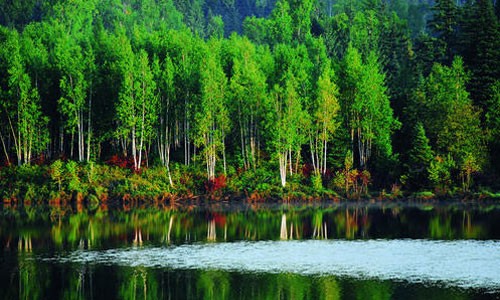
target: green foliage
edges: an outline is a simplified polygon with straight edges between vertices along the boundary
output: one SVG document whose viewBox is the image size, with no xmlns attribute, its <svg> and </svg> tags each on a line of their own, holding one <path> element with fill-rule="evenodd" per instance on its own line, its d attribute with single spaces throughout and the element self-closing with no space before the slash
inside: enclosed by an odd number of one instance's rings
<svg viewBox="0 0 500 300">
<path fill-rule="evenodd" d="M 392 148 L 391 137 L 393 130 L 398 129 L 401 124 L 394 118 L 392 109 L 390 105 L 385 84 L 385 76 L 381 71 L 377 55 L 371 51 L 364 63 L 361 55 L 357 49 L 353 47 L 349 47 L 344 60 L 344 70 L 346 78 L 342 92 L 345 98 L 343 109 L 344 119 L 351 136 L 351 143 L 352 151 L 358 151 L 359 161 L 357 165 L 361 168 L 366 168 L 372 153 L 372 147 L 374 144 L 379 152 L 386 156 L 390 156 L 392 152 Z"/>
<path fill-rule="evenodd" d="M 426 136 L 424 126 L 418 122 L 414 129 L 414 132 L 412 138 L 412 144 L 409 152 L 408 153 L 408 158 L 406 166 L 407 172 L 405 175 L 405 180 L 404 184 L 414 189 L 418 189 L 427 186 L 429 175 L 429 169 L 434 157 L 433 151 L 429 145 L 429 141 Z"/>
<path fill-rule="evenodd" d="M 452 61 L 452 51 L 455 41 L 455 29 L 458 24 L 459 11 L 454 0 L 437 0 L 435 4 L 432 8 L 433 16 L 428 24 L 432 32 L 438 37 L 437 44 L 441 51 L 441 57 L 437 58 L 443 62 L 448 63 Z"/>
<path fill-rule="evenodd" d="M 452 183 L 452 169 L 456 167 L 456 162 L 449 155 L 446 157 L 436 156 L 436 158 L 431 162 L 429 170 L 429 179 L 438 192 L 445 193 L 451 189 Z"/>
<path fill-rule="evenodd" d="M 451 67 L 446 67 L 436 64 L 425 83 L 424 91 L 416 93 L 416 98 L 418 102 L 418 109 L 423 116 L 422 121 L 426 132 L 429 136 L 432 147 L 439 153 L 450 156 L 456 164 L 456 168 L 461 172 L 465 165 L 465 158 L 469 157 L 469 162 L 475 160 L 478 172 L 485 161 L 485 143 L 484 134 L 480 122 L 480 111 L 472 105 L 469 95 L 465 87 L 468 81 L 468 75 L 464 70 L 461 58 L 456 58 Z"/>
<path fill-rule="evenodd" d="M 64 166 L 66 167 L 65 174 L 66 187 L 69 192 L 83 192 L 83 188 L 81 184 L 79 171 L 80 173 L 80 168 L 78 164 L 74 161 L 70 161 Z"/>
<path fill-rule="evenodd" d="M 50 166 L 49 172 L 50 172 L 51 179 L 57 183 L 58 188 L 59 192 L 61 189 L 64 176 L 63 162 L 60 160 L 55 160 Z"/>
<path fill-rule="evenodd" d="M 314 190 L 319 192 L 323 190 L 323 184 L 321 175 L 312 175 L 311 177 L 311 181 L 312 187 Z"/>
<path fill-rule="evenodd" d="M 215 170 L 217 157 L 219 153 L 225 154 L 225 136 L 229 132 L 230 126 L 229 114 L 227 109 L 226 98 L 227 80 L 220 64 L 220 51 L 221 43 L 219 40 L 211 39 L 209 46 L 211 50 L 206 52 L 206 57 L 201 66 L 201 82 L 202 98 L 195 117 L 196 122 L 195 137 L 194 141 L 196 146 L 201 147 L 203 152 L 207 169 L 207 175 L 209 181 L 215 179 Z"/>
<path fill-rule="evenodd" d="M 42 184 L 55 195 L 87 193 L 93 198 L 124 194 L 144 197 L 166 192 L 193 194 L 202 192 L 206 176 L 210 181 L 221 173 L 236 177 L 234 186 L 247 187 L 249 191 L 264 190 L 272 194 L 309 192 L 330 174 L 336 174 L 333 185 L 346 195 L 366 193 L 368 184 L 362 185 L 363 177 L 378 187 L 388 189 L 403 173 L 406 188 L 417 189 L 429 187 L 431 162 L 434 170 L 433 186 L 460 186 L 468 192 L 473 182 L 485 185 L 484 178 L 496 183 L 495 166 L 499 165 L 498 121 L 499 29 L 491 1 L 481 0 L 459 5 L 449 0 L 437 0 L 430 11 L 427 2 L 333 1 L 249 1 L 159 0 L 133 1 L 97 0 L 63 0 L 34 5 L 33 1 L 0 3 L 0 21 L 9 26 L 0 28 L 0 84 L 0 141 L 5 164 L 43 164 L 46 158 L 68 158 L 81 162 L 93 159 L 98 162 L 113 156 L 122 158 L 122 166 L 147 170 L 141 175 L 114 168 L 107 169 L 117 177 L 113 180 L 100 165 L 53 162 Z M 34 196 L 33 185 L 17 185 L 3 194 Z M 455 164 L 445 168 L 434 161 L 433 156 L 449 157 Z M 302 175 L 310 165 L 315 176 L 310 180 Z M 259 185 L 239 182 L 255 178 L 264 178 Z M 140 177 L 150 175 L 151 185 Z M 279 173 L 271 171 L 271 165 L 279 167 Z M 436 177 L 450 177 L 445 183 Z M 350 162 L 343 161 L 347 152 Z"/>
</svg>

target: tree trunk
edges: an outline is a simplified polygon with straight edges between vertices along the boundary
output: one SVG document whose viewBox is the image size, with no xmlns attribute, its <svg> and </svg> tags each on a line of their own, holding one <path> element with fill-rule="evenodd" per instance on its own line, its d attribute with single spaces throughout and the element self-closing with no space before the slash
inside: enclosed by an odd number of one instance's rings
<svg viewBox="0 0 500 300">
<path fill-rule="evenodd" d="M 88 111 L 88 115 L 87 134 L 87 155 L 86 160 L 89 161 L 90 161 L 91 151 L 91 143 L 92 129 L 91 120 L 92 100 L 92 94 L 93 92 L 92 83 L 91 81 L 90 86 L 89 100 Z"/>
</svg>

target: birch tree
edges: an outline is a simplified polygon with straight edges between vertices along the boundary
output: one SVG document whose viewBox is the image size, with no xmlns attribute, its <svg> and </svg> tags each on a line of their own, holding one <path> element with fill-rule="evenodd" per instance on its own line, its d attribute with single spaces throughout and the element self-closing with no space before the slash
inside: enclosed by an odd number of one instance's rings
<svg viewBox="0 0 500 300">
<path fill-rule="evenodd" d="M 202 153 L 205 159 L 208 180 L 214 180 L 215 176 L 216 163 L 219 153 L 223 154 L 224 174 L 226 171 L 225 146 L 225 141 L 226 135 L 229 131 L 230 122 L 225 97 L 227 85 L 227 79 L 220 63 L 220 40 L 212 40 L 208 42 L 210 50 L 206 52 L 205 58 L 201 65 L 201 89 L 202 93 L 201 100 L 201 104 L 196 114 L 196 132 L 195 145 L 202 148 Z"/>
<path fill-rule="evenodd" d="M 236 53 L 233 58 L 232 74 L 230 84 L 230 97 L 232 101 L 234 119 L 237 126 L 240 140 L 241 157 L 243 161 L 243 165 L 245 169 L 255 168 L 258 162 L 257 159 L 261 142 L 260 139 L 262 135 L 263 119 L 266 116 L 268 108 L 268 100 L 266 80 L 266 76 L 257 61 L 259 57 L 256 52 L 255 46 L 246 38 L 240 38 L 234 35 L 231 39 L 230 47 L 234 48 Z"/>
<path fill-rule="evenodd" d="M 156 89 L 156 84 L 154 80 L 147 53 L 141 49 L 136 55 L 131 49 L 130 44 L 124 35 L 119 38 L 122 44 L 122 51 L 120 55 L 119 67 L 122 75 L 122 80 L 118 102 L 116 106 L 116 117 L 118 125 L 117 132 L 118 137 L 124 140 L 126 145 L 130 140 L 130 148 L 134 163 L 134 169 L 139 170 L 142 165 L 142 156 L 147 144 L 150 140 L 154 133 L 154 127 L 157 119 L 158 101 L 155 93 Z"/>
<path fill-rule="evenodd" d="M 3 148 L 7 161 L 9 161 L 6 139 L 12 139 L 13 141 L 18 165 L 29 164 L 34 155 L 45 149 L 48 140 L 48 136 L 46 128 L 48 122 L 48 118 L 44 116 L 41 111 L 40 97 L 36 88 L 26 70 L 26 63 L 21 48 L 20 42 L 21 36 L 14 30 L 7 33 L 7 37 L 3 47 L 3 56 L 8 58 L 8 69 L 7 73 L 8 79 L 8 90 L 6 94 L 7 98 L 2 100 L 2 114 L 6 119 L 10 133 L 6 137 L 0 130 L 0 136 Z"/>
<path fill-rule="evenodd" d="M 292 162 L 294 155 L 300 155 L 300 149 L 306 140 L 306 134 L 308 126 L 308 119 L 306 113 L 303 109 L 301 98 L 297 91 L 298 83 L 291 71 L 286 73 L 285 87 L 275 86 L 273 90 L 274 104 L 274 110 L 276 117 L 276 125 L 271 129 L 274 133 L 274 137 L 273 141 L 279 164 L 281 184 L 285 188 L 287 180 L 287 172 L 293 175 L 293 169 Z"/>
<path fill-rule="evenodd" d="M 317 86 L 317 98 L 313 105 L 311 130 L 309 132 L 309 138 L 312 163 L 314 171 L 316 175 L 325 174 L 327 169 L 327 158 L 328 142 L 330 142 L 335 132 L 339 125 L 338 118 L 340 107 L 338 99 L 338 89 L 334 81 L 334 73 L 328 64 L 319 78 Z"/>
<path fill-rule="evenodd" d="M 170 170 L 170 156 L 173 138 L 173 127 L 175 126 L 174 119 L 172 115 L 175 108 L 175 101 L 174 97 L 175 93 L 174 80 L 174 66 L 171 59 L 167 56 L 161 63 L 158 58 L 154 58 L 152 70 L 157 84 L 157 94 L 159 98 L 159 108 L 157 132 L 157 139 L 158 151 L 162 165 L 166 166 L 170 185 L 173 186 Z"/>
<path fill-rule="evenodd" d="M 96 9 L 96 0 L 85 1 L 75 0 L 65 5 L 57 4 L 54 9 L 56 17 L 53 21 L 52 27 L 54 31 L 53 34 L 57 37 L 54 49 L 55 63 L 61 75 L 59 83 L 61 96 L 58 102 L 58 110 L 63 118 L 63 122 L 66 132 L 71 134 L 70 155 L 73 156 L 74 140 L 76 134 L 77 143 L 78 161 L 90 160 L 90 149 L 84 150 L 90 147 L 91 129 L 91 114 L 92 74 L 94 66 L 94 57 L 89 40 L 92 35 L 92 26 Z M 85 43 L 87 48 L 83 48 Z"/>
<path fill-rule="evenodd" d="M 365 169 L 369 160 L 372 155 L 372 151 L 375 145 L 379 151 L 386 156 L 392 154 L 391 137 L 392 131 L 400 126 L 398 121 L 394 119 L 392 109 L 390 105 L 385 84 L 385 77 L 378 62 L 378 56 L 373 52 L 371 52 L 364 63 L 358 50 L 350 46 L 347 51 L 345 59 L 345 65 L 346 79 L 343 94 L 344 98 L 343 105 L 343 110 L 345 119 L 345 123 L 350 133 L 352 153 L 357 151 L 358 165 L 360 168 Z"/>
<path fill-rule="evenodd" d="M 85 67 L 83 51 L 81 47 L 73 37 L 69 34 L 61 31 L 62 36 L 58 40 L 55 51 L 57 65 L 62 75 L 60 81 L 61 98 L 58 101 L 58 110 L 64 118 L 64 122 L 66 131 L 71 134 L 70 154 L 73 156 L 73 143 L 75 134 L 77 134 L 78 160 L 83 162 L 85 155 L 85 137 L 84 133 L 85 123 L 84 112 L 86 101 L 87 91 L 88 85 L 85 79 L 84 69 Z"/>
</svg>

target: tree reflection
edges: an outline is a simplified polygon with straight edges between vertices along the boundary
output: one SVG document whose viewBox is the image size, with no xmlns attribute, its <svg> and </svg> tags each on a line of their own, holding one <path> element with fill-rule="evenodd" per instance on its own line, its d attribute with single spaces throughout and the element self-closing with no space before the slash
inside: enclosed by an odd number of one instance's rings
<svg viewBox="0 0 500 300">
<path fill-rule="evenodd" d="M 20 237 L 18 245 L 18 252 L 19 284 L 19 299 L 25 299 L 30 300 L 43 299 L 43 292 L 46 286 L 50 284 L 50 280 L 46 274 L 46 270 L 41 270 L 32 252 L 32 243 L 29 235 Z"/>
<path fill-rule="evenodd" d="M 215 299 L 219 300 L 230 299 L 230 276 L 228 272 L 212 270 L 204 271 L 206 270 L 199 270 L 197 277 L 197 288 L 198 294 L 196 298 L 201 299 L 208 299 L 210 300 Z"/>
<path fill-rule="evenodd" d="M 136 267 L 134 268 L 126 268 L 118 270 L 119 276 L 121 280 L 120 289 L 119 291 L 120 299 L 128 299 L 132 300 L 143 299 L 160 299 L 160 294 L 159 293 L 161 289 L 159 287 L 157 278 L 153 272 L 143 267 Z"/>
</svg>

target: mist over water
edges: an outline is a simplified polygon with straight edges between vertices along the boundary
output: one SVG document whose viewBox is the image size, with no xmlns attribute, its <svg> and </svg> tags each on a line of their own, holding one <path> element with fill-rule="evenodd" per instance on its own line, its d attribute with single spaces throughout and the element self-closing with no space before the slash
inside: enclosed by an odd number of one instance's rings
<svg viewBox="0 0 500 300">
<path fill-rule="evenodd" d="M 160 247 L 133 247 L 100 251 L 77 250 L 61 256 L 40 258 L 43 260 L 58 263 L 70 263 L 114 265 L 128 267 L 164 268 L 173 269 L 211 269 L 249 273 L 289 273 L 303 275 L 328 275 L 385 280 L 405 281 L 411 283 L 426 283 L 442 285 L 450 287 L 486 289 L 492 292 L 500 292 L 500 242 L 492 240 L 488 241 L 467 240 L 447 241 L 414 240 L 405 239 L 401 240 L 359 240 L 353 241 L 341 240 L 269 241 L 222 243 L 202 243 Z"/>
</svg>

